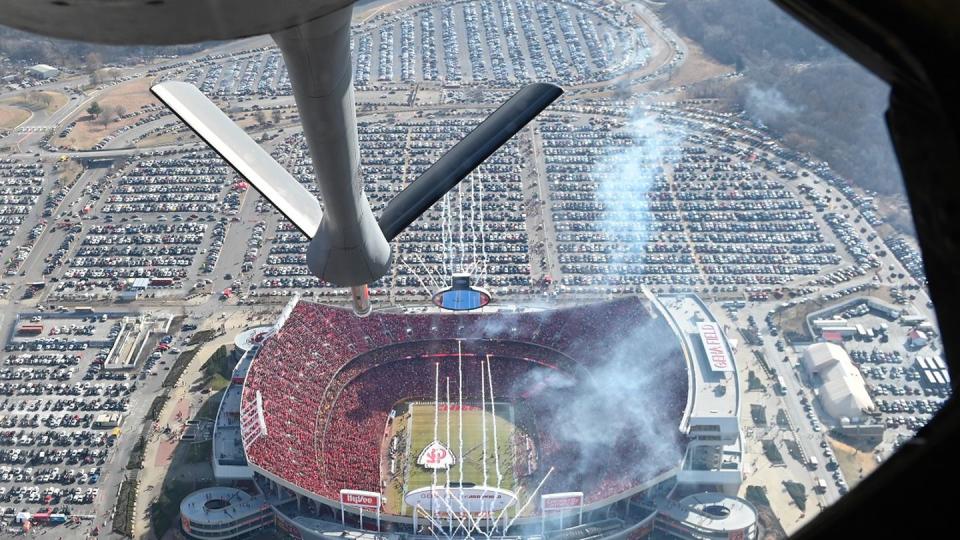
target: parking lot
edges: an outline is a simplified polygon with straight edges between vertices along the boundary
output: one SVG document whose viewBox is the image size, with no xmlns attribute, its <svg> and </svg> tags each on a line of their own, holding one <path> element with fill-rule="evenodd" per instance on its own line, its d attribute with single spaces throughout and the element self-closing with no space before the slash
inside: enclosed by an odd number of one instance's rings
<svg viewBox="0 0 960 540">
<path fill-rule="evenodd" d="M 110 511 L 116 488 L 125 477 L 126 457 L 140 431 L 143 416 L 165 373 L 180 351 L 173 339 L 170 316 L 145 316 L 134 313 L 83 314 L 50 306 L 49 310 L 20 313 L 6 341 L 0 372 L 0 513 L 6 523 L 24 508 L 41 515 L 62 515 L 85 522 Z M 132 361 L 111 363 L 112 357 L 126 354 Z"/>
<path fill-rule="evenodd" d="M 448 276 L 456 266 L 477 263 L 476 270 L 489 285 L 504 289 L 530 287 L 530 277 L 525 212 L 520 182 L 523 169 L 519 142 L 511 141 L 490 158 L 456 191 L 448 196 L 403 233 L 397 245 L 399 263 L 392 274 L 377 285 L 396 288 L 398 292 L 419 295 L 426 276 Z M 371 205 L 376 213 L 409 181 L 427 168 L 443 150 L 463 136 L 478 119 L 474 116 L 462 118 L 428 119 L 394 123 L 366 122 L 360 123 L 360 140 L 365 149 L 363 163 Z M 288 223 L 279 222 L 270 234 L 256 228 L 250 239 L 246 267 L 254 270 L 253 279 L 259 286 L 258 295 L 272 290 L 319 286 L 319 281 L 310 275 L 305 265 L 306 239 Z M 288 168 L 306 180 L 311 167 L 303 137 L 296 134 L 278 145 L 274 154 L 285 157 Z M 259 255 L 266 255 L 263 264 L 254 264 Z M 261 242 L 268 236 L 265 249 L 260 253 Z M 261 210 L 272 212 L 272 208 L 261 206 Z"/>
<path fill-rule="evenodd" d="M 393 273 L 374 285 L 374 295 L 409 298 L 424 297 L 456 269 L 469 268 L 484 285 L 501 294 L 537 294 L 541 291 L 597 293 L 637 291 L 643 283 L 668 289 L 691 288 L 725 294 L 802 282 L 811 287 L 843 283 L 879 268 L 883 244 L 863 238 L 853 229 L 869 210 L 870 201 L 824 200 L 822 192 L 844 192 L 840 184 L 828 183 L 829 171 L 781 148 L 734 118 L 693 107 L 623 106 L 567 106 L 550 113 L 506 145 L 404 233 Z M 73 206 L 82 210 L 53 215 L 62 241 L 45 262 L 44 273 L 52 280 L 44 294 L 55 300 L 110 299 L 129 291 L 131 279 L 148 278 L 150 297 L 177 299 L 197 293 L 220 295 L 226 287 L 241 300 L 300 292 L 330 296 L 338 294 L 311 276 L 304 265 L 306 241 L 211 152 L 146 152 L 142 160 L 113 169 L 88 186 Z M 375 212 L 472 128 L 484 115 L 466 108 L 433 113 L 364 116 L 359 123 L 365 188 Z M 312 189 L 310 164 L 302 134 L 295 128 L 271 136 L 265 144 L 284 165 Z M 639 180 L 627 174 L 629 168 L 647 167 L 660 172 Z M 636 127 L 639 116 L 660 139 L 652 142 Z M 231 226 L 244 231 L 246 238 L 226 239 Z M 226 265 L 219 263 L 226 244 L 231 257 Z"/>
<path fill-rule="evenodd" d="M 120 416 L 128 409 L 132 393 L 136 390 L 135 375 L 104 370 L 101 366 L 118 331 L 116 323 L 95 317 L 73 318 L 74 323 L 52 319 L 48 322 L 35 315 L 25 322 L 26 326 L 46 323 L 51 335 L 71 335 L 69 339 L 42 337 L 23 339 L 17 337 L 7 343 L 0 375 L 1 416 L 0 423 L 0 502 L 13 505 L 41 503 L 53 507 L 55 513 L 84 514 L 98 496 L 101 470 L 118 435 L 112 430 L 120 424 Z M 101 344 L 95 348 L 88 347 L 92 343 Z"/>
<path fill-rule="evenodd" d="M 103 178 L 86 189 L 88 201 L 80 215 L 87 223 L 70 222 L 78 215 L 63 211 L 55 217 L 68 225 L 61 246 L 46 263 L 43 274 L 51 276 L 50 299 L 110 298 L 129 288 L 133 278 L 148 278 L 153 294 L 194 286 L 195 281 L 186 282 L 187 278 L 209 273 L 217 264 L 231 213 L 236 214 L 244 193 L 226 166 L 210 152 L 155 156 L 137 162 Z M 66 270 L 62 270 L 61 261 L 67 261 Z"/>
<path fill-rule="evenodd" d="M 888 429 L 881 452 L 884 457 L 896 449 L 930 420 L 949 395 L 949 380 L 928 379 L 922 372 L 927 371 L 942 372 L 944 366 L 941 351 L 926 345 L 919 347 L 910 345 L 909 337 L 912 327 L 903 324 L 891 323 L 874 315 L 863 315 L 848 319 L 878 332 L 879 337 L 873 340 L 849 341 L 845 346 L 867 383 L 867 388 L 879 414 L 879 419 Z"/>
<path fill-rule="evenodd" d="M 489 111 L 451 108 L 473 102 L 492 103 L 505 99 L 520 84 L 534 80 L 555 80 L 572 87 L 606 81 L 626 74 L 661 77 L 682 64 L 685 49 L 669 31 L 616 7 L 575 0 L 546 5 L 525 0 L 482 0 L 450 5 L 434 3 L 401 8 L 356 22 L 354 30 L 354 79 L 359 93 L 389 106 L 411 106 L 410 82 L 438 82 L 439 111 L 402 118 L 372 116 L 360 122 L 365 183 L 375 211 L 468 131 Z M 115 160 L 110 170 L 88 172 L 82 191 L 60 187 L 49 196 L 44 218 L 29 234 L 46 238 L 43 268 L 44 288 L 27 287 L 22 298 L 69 302 L 92 302 L 136 297 L 177 300 L 205 294 L 248 300 L 300 290 L 308 294 L 337 295 L 308 275 L 302 263 L 305 243 L 256 195 L 256 204 L 243 207 L 247 188 L 211 151 L 144 150 L 132 160 Z M 531 198 L 546 173 L 544 163 L 528 158 L 539 143 L 532 139 L 512 142 L 486 162 L 465 185 L 407 231 L 395 271 L 374 289 L 375 295 L 418 299 L 442 284 L 455 268 L 470 268 L 484 285 L 504 294 L 537 294 L 564 272 L 548 252 L 549 232 L 542 188 Z M 266 111 L 271 124 L 289 112 L 291 85 L 278 48 L 253 39 L 248 46 L 221 49 L 186 61 L 170 61 L 143 71 L 144 76 L 189 81 L 242 116 Z M 121 114 L 122 127 L 104 136 L 92 149 L 125 148 L 170 131 L 186 133 L 165 108 L 152 103 Z M 260 139 L 309 184 L 310 170 L 299 130 L 279 130 Z M 231 249 L 242 246 L 225 238 L 232 224 L 252 233 L 245 248 L 226 265 L 220 262 L 226 244 Z M 41 148 L 56 152 L 78 122 L 75 117 L 41 140 Z M 23 241 L 17 253 L 20 261 L 28 259 L 32 243 Z M 132 293 L 132 280 L 148 278 L 148 288 Z M 127 84 L 134 79 L 123 74 L 105 87 Z"/>
<path fill-rule="evenodd" d="M 354 80 L 359 89 L 394 82 L 440 81 L 468 84 L 482 83 L 487 86 L 513 87 L 517 82 L 558 81 L 572 85 L 600 82 L 647 68 L 651 55 L 651 42 L 642 24 L 625 24 L 624 12 L 616 8 L 579 0 L 545 3 L 528 0 L 483 0 L 446 5 L 440 2 L 419 4 L 376 16 L 353 26 Z M 206 56 L 188 64 L 172 64 L 163 70 L 152 70 L 150 74 L 193 83 L 209 96 L 236 97 L 288 96 L 293 91 L 279 50 L 272 46 Z M 674 70 L 682 61 L 682 53 L 676 50 L 670 68 Z"/>
</svg>

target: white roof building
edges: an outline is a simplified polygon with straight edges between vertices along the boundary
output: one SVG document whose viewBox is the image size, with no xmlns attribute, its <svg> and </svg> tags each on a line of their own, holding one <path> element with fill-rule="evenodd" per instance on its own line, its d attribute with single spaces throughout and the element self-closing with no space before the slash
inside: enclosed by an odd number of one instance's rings
<svg viewBox="0 0 960 540">
<path fill-rule="evenodd" d="M 131 289 L 136 290 L 142 290 L 146 289 L 149 285 L 149 278 L 134 278 L 131 285 Z"/>
<path fill-rule="evenodd" d="M 845 418 L 858 419 L 868 410 L 873 409 L 874 405 L 867 391 L 863 377 L 843 348 L 833 343 L 818 343 L 807 348 L 803 356 L 803 365 L 809 376 L 814 377 L 818 376 L 822 381 L 819 392 L 821 404 L 828 414 L 837 419 Z"/>
<path fill-rule="evenodd" d="M 48 79 L 56 77 L 60 74 L 60 70 L 52 66 L 45 64 L 37 64 L 27 69 L 28 74 L 41 79 Z"/>
</svg>

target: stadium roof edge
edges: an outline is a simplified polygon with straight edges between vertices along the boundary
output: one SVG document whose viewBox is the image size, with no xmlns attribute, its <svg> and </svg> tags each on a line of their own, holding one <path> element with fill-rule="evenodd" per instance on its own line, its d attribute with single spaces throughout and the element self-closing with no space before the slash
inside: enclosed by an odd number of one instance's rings
<svg viewBox="0 0 960 540">
<path fill-rule="evenodd" d="M 698 418 L 702 422 L 721 422 L 723 432 L 739 432 L 740 396 L 740 385 L 734 356 L 725 335 L 721 341 L 732 367 L 731 371 L 713 371 L 699 338 L 698 322 L 717 322 L 710 310 L 696 294 L 682 294 L 680 295 L 664 295 L 660 303 L 665 307 L 665 311 L 678 329 L 689 363 L 689 372 L 692 378 L 689 394 L 692 400 L 687 424 L 696 423 Z"/>
</svg>

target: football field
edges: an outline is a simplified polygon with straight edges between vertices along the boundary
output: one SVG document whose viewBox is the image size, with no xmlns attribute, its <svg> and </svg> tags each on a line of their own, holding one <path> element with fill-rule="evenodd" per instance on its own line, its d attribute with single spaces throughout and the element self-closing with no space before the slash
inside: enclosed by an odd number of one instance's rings
<svg viewBox="0 0 960 540">
<path fill-rule="evenodd" d="M 486 451 L 484 451 L 484 416 L 480 404 L 464 404 L 463 410 L 440 411 L 436 418 L 437 440 L 450 451 L 455 461 L 448 469 L 436 469 L 436 484 L 441 485 L 462 483 L 483 486 L 486 477 L 486 485 L 514 491 L 513 451 L 511 437 L 515 428 L 513 422 L 513 408 L 510 403 L 498 402 L 495 407 L 496 415 L 492 414 L 493 407 L 487 403 L 486 426 Z M 435 409 L 432 403 L 410 404 L 411 422 L 408 426 L 410 439 L 407 461 L 409 469 L 405 492 L 432 485 L 434 481 L 434 470 L 417 463 L 422 452 L 434 441 Z M 462 431 L 460 420 L 462 415 Z M 404 513 L 410 512 L 408 507 Z"/>
</svg>

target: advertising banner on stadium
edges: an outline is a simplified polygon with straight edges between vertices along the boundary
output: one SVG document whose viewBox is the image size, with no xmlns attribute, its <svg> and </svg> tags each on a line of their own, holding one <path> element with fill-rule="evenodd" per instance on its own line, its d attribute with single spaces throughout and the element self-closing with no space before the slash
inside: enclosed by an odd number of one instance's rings
<svg viewBox="0 0 960 540">
<path fill-rule="evenodd" d="M 380 493 L 357 490 L 341 489 L 340 494 L 341 523 L 346 526 L 346 517 L 345 508 L 348 507 L 359 509 L 359 520 L 360 528 L 363 529 L 364 511 L 368 511 L 373 510 L 376 517 L 376 530 L 380 532 L 380 508 L 382 501 L 382 496 Z"/>
<path fill-rule="evenodd" d="M 565 492 L 563 493 L 544 494 L 541 498 L 541 507 L 543 511 L 557 511 L 582 507 L 583 500 L 583 492 Z"/>
<path fill-rule="evenodd" d="M 545 494 L 541 496 L 541 535 L 546 529 L 546 520 L 548 514 L 555 515 L 559 514 L 559 525 L 561 529 L 565 526 L 564 519 L 568 511 L 572 511 L 576 516 L 578 525 L 582 525 L 583 502 L 584 496 L 583 492 L 561 492 L 559 493 Z"/>
<path fill-rule="evenodd" d="M 414 508 L 419 507 L 428 512 L 446 512 L 478 514 L 484 512 L 497 512 L 516 503 L 517 497 L 513 492 L 501 488 L 476 486 L 468 487 L 427 486 L 408 492 L 404 498 L 406 504 Z"/>
<path fill-rule="evenodd" d="M 733 372 L 733 363 L 728 351 L 720 325 L 714 322 L 698 322 L 697 328 L 711 368 L 715 372 Z"/>
<path fill-rule="evenodd" d="M 341 504 L 345 506 L 358 508 L 371 509 L 378 509 L 380 506 L 381 496 L 379 493 L 355 490 L 347 490 L 345 489 L 340 491 L 340 496 Z"/>
</svg>

